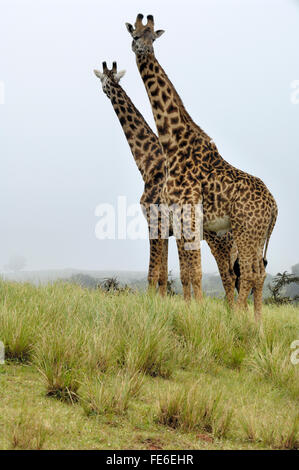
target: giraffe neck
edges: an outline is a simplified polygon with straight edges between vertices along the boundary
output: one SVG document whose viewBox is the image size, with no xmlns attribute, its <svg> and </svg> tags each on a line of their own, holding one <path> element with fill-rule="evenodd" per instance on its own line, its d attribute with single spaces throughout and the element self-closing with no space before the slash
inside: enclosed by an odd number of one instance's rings
<svg viewBox="0 0 299 470">
<path fill-rule="evenodd" d="M 120 122 L 138 168 L 142 176 L 144 181 L 147 181 L 149 176 L 149 163 L 148 154 L 150 152 L 158 158 L 162 154 L 157 136 L 153 132 L 141 114 L 123 89 L 119 84 L 111 84 L 111 95 L 110 100 Z"/>
<path fill-rule="evenodd" d="M 208 135 L 198 126 L 194 122 L 186 110 L 181 99 L 178 94 L 174 86 L 157 60 L 153 53 L 145 57 L 136 56 L 137 65 L 140 73 L 145 85 L 152 107 L 161 142 L 165 141 L 170 136 L 177 137 L 179 126 L 184 126 L 188 125 L 193 129 L 210 139 Z"/>
<path fill-rule="evenodd" d="M 183 165 L 192 159 L 192 151 L 196 149 L 196 166 L 200 165 L 203 171 L 209 172 L 215 166 L 220 167 L 229 165 L 220 155 L 216 146 L 211 139 L 192 119 L 186 110 L 181 99 L 176 90 L 153 53 L 146 56 L 136 56 L 137 65 L 141 76 L 145 85 L 151 104 L 160 140 L 166 159 L 166 166 L 170 174 L 175 166 L 178 156 Z"/>
</svg>

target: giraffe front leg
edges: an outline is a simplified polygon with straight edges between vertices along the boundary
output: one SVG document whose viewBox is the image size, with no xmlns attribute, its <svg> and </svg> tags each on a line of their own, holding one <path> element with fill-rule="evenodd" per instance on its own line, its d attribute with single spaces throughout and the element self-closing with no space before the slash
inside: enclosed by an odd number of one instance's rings
<svg viewBox="0 0 299 470">
<path fill-rule="evenodd" d="M 191 283 L 195 300 L 200 301 L 202 300 L 202 280 L 201 257 L 201 253 L 200 248 L 196 250 L 186 250 L 186 254 L 188 261 L 189 268 L 190 278 Z"/>
<path fill-rule="evenodd" d="M 183 226 L 183 238 L 182 236 L 183 251 L 186 264 L 188 268 L 189 276 L 189 282 L 192 286 L 195 300 L 200 301 L 202 300 L 202 277 L 201 260 L 200 237 L 200 221 L 198 218 L 198 212 L 196 206 L 191 204 L 191 212 L 184 213 L 182 218 Z"/>
<path fill-rule="evenodd" d="M 190 301 L 191 299 L 191 289 L 190 276 L 188 262 L 184 248 L 184 244 L 183 239 L 176 239 L 179 258 L 180 270 L 180 277 L 182 285 L 183 291 L 183 296 L 186 301 Z"/>
<path fill-rule="evenodd" d="M 161 296 L 165 296 L 167 292 L 168 271 L 168 239 L 164 239 L 163 241 L 162 252 L 161 263 L 159 277 L 158 283 L 159 285 L 159 292 Z"/>
<path fill-rule="evenodd" d="M 186 249 L 186 244 L 188 245 L 190 242 L 183 238 L 181 241 L 181 246 L 180 246 L 182 261 L 183 259 L 183 271 L 181 268 L 181 280 L 183 287 L 183 291 L 185 300 L 189 301 L 191 298 L 191 285 L 193 289 L 194 297 L 197 301 L 202 301 L 202 281 L 201 258 L 201 253 L 200 249 Z"/>
<path fill-rule="evenodd" d="M 148 292 L 156 292 L 156 288 L 159 278 L 162 260 L 163 242 L 165 241 L 161 239 L 150 239 L 150 255 L 148 275 Z"/>
</svg>

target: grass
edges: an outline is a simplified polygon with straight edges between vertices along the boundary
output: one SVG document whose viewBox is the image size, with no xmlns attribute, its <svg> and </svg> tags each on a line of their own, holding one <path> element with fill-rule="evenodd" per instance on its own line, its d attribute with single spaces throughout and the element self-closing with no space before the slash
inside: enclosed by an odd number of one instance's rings
<svg viewBox="0 0 299 470">
<path fill-rule="evenodd" d="M 220 393 L 216 391 L 206 388 L 203 383 L 197 383 L 189 388 L 183 386 L 169 387 L 168 392 L 160 395 L 158 406 L 156 421 L 161 424 L 168 426 L 175 429 L 180 428 L 185 431 L 199 431 L 211 434 L 216 437 L 225 437 L 230 427 L 232 412 L 223 401 Z"/>
<path fill-rule="evenodd" d="M 21 410 L 18 416 L 16 416 L 15 421 L 11 423 L 10 428 L 8 432 L 8 438 L 11 445 L 11 449 L 30 450 L 42 450 L 49 432 L 47 428 L 43 423 L 40 417 L 36 417 L 33 410 L 28 411 L 28 407 L 21 409 Z"/>
<path fill-rule="evenodd" d="M 292 341 L 299 338 L 299 307 L 265 305 L 262 330 L 256 326 L 251 305 L 248 313 L 235 313 L 230 311 L 222 300 L 205 298 L 200 306 L 193 301 L 188 305 L 178 296 L 162 299 L 158 296 L 123 292 L 118 295 L 84 289 L 73 285 L 60 283 L 37 287 L 27 284 L 0 282 L 0 340 L 5 343 L 6 363 L 0 366 L 0 448 L 5 449 L 183 449 L 295 449 L 299 448 L 299 366 L 292 365 L 290 358 Z"/>
<path fill-rule="evenodd" d="M 82 387 L 83 390 L 80 396 L 83 408 L 87 416 L 96 415 L 106 415 L 111 414 L 122 415 L 126 413 L 128 409 L 131 400 L 138 397 L 143 381 L 142 376 L 136 374 L 132 376 L 128 374 L 118 373 L 117 375 L 108 377 L 106 376 L 98 377 L 90 379 L 86 378 Z"/>
</svg>

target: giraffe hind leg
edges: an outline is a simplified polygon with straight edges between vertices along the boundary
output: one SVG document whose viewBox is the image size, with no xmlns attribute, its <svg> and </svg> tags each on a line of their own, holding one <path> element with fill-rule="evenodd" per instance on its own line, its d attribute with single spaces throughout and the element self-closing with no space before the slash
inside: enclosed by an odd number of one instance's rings
<svg viewBox="0 0 299 470">
<path fill-rule="evenodd" d="M 240 288 L 240 270 L 239 259 L 237 258 L 234 263 L 233 270 L 235 274 L 236 278 L 235 281 L 235 287 L 239 294 Z M 268 263 L 266 259 L 264 258 L 263 257 L 263 262 L 265 269 Z"/>
<path fill-rule="evenodd" d="M 226 299 L 230 307 L 233 307 L 234 301 L 234 292 L 237 278 L 233 268 L 233 264 L 237 254 L 237 250 L 231 233 L 229 232 L 224 235 L 220 236 L 213 232 L 204 231 L 204 238 L 210 248 L 212 254 L 216 261 L 226 295 Z"/>
<path fill-rule="evenodd" d="M 261 317 L 262 303 L 262 295 L 263 287 L 265 276 L 265 272 L 264 261 L 262 257 L 257 254 L 252 255 L 242 260 L 242 253 L 240 253 L 240 289 L 238 298 L 237 303 L 237 308 L 248 309 L 247 298 L 250 292 L 253 291 L 254 301 L 254 312 L 256 321 L 259 321 Z"/>
</svg>

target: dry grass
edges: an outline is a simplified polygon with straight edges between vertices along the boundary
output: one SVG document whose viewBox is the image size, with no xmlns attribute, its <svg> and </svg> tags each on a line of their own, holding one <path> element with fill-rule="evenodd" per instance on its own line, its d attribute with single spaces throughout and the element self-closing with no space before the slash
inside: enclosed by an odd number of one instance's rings
<svg viewBox="0 0 299 470">
<path fill-rule="evenodd" d="M 43 449 L 46 439 L 49 434 L 49 430 L 43 423 L 40 417 L 35 415 L 33 411 L 28 411 L 28 408 L 24 407 L 11 425 L 9 431 L 9 439 L 10 445 L 12 449 L 27 450 L 39 450 Z"/>
</svg>

